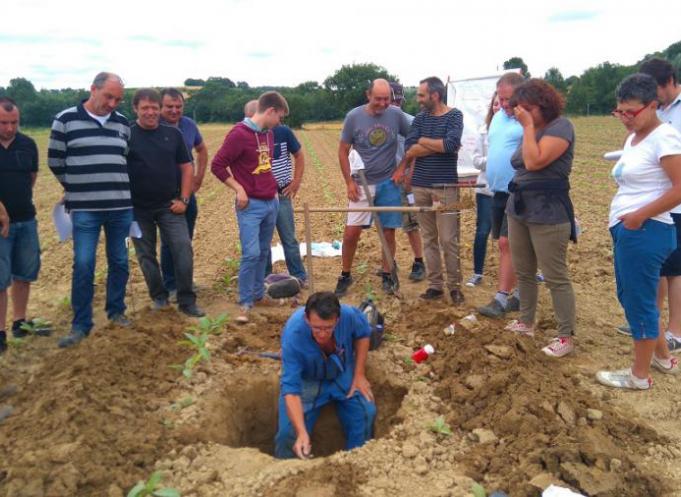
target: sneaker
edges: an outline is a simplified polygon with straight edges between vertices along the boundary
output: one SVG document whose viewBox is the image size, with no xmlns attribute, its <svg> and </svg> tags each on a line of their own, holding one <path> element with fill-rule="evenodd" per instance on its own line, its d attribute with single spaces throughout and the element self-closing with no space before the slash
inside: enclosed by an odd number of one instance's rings
<svg viewBox="0 0 681 497">
<path fill-rule="evenodd" d="M 88 336 L 84 333 L 79 331 L 72 331 L 68 336 L 60 338 L 58 342 L 59 348 L 67 348 L 75 345 L 81 342 L 85 338 Z"/>
<path fill-rule="evenodd" d="M 195 304 L 191 304 L 189 305 L 179 306 L 179 311 L 188 316 L 193 317 L 199 318 L 205 316 L 205 312 L 199 307 Z"/>
<path fill-rule="evenodd" d="M 245 324 L 249 322 L 250 320 L 249 316 L 250 316 L 251 307 L 249 306 L 241 305 L 243 306 L 240 306 L 239 312 L 235 320 L 238 324 Z"/>
<path fill-rule="evenodd" d="M 424 262 L 414 261 L 413 266 L 412 264 L 412 269 L 409 275 L 409 280 L 417 282 L 424 280 L 426 276 L 426 268 Z"/>
<path fill-rule="evenodd" d="M 24 338 L 31 334 L 38 336 L 45 337 L 50 336 L 52 332 L 51 324 L 41 319 L 31 320 L 20 319 L 13 322 L 12 329 L 13 338 Z M 21 327 L 25 324 L 32 329 L 32 332 Z"/>
<path fill-rule="evenodd" d="M 617 388 L 622 388 L 636 390 L 646 390 L 651 388 L 652 384 L 652 379 L 650 376 L 646 379 L 640 379 L 633 376 L 630 368 L 614 371 L 600 371 L 595 375 L 598 382 L 604 385 Z"/>
<path fill-rule="evenodd" d="M 420 298 L 426 300 L 437 300 L 443 298 L 444 294 L 443 290 L 434 289 L 432 288 L 428 288 L 424 293 L 420 295 Z"/>
<path fill-rule="evenodd" d="M 474 274 L 467 280 L 466 285 L 468 287 L 473 287 L 477 286 L 481 284 L 483 279 L 483 275 L 481 274 Z"/>
<path fill-rule="evenodd" d="M 493 298 L 490 303 L 485 306 L 479 308 L 478 311 L 481 315 L 491 318 L 500 318 L 506 313 L 506 309 L 502 305 L 496 298 Z"/>
<path fill-rule="evenodd" d="M 559 358 L 569 354 L 574 351 L 574 345 L 572 337 L 555 337 L 546 347 L 542 348 L 542 352 L 549 356 Z"/>
<path fill-rule="evenodd" d="M 516 312 L 520 310 L 520 303 L 519 298 L 514 295 L 512 295 L 508 297 L 507 304 L 505 310 L 505 312 Z"/>
<path fill-rule="evenodd" d="M 122 313 L 118 313 L 120 314 L 115 314 L 110 317 L 109 320 L 110 324 L 114 325 L 115 326 L 128 327 L 132 325 L 132 322 Z"/>
<path fill-rule="evenodd" d="M 464 295 L 461 291 L 461 290 L 457 288 L 450 290 L 450 297 L 452 301 L 453 305 L 458 306 L 465 304 L 465 299 Z"/>
<path fill-rule="evenodd" d="M 390 273 L 382 273 L 382 287 L 383 291 L 390 295 L 394 294 L 394 289 L 395 285 L 391 275 Z"/>
<path fill-rule="evenodd" d="M 343 297 L 347 292 L 349 287 L 353 284 L 353 280 L 351 275 L 346 276 L 342 275 L 338 279 L 338 281 L 334 292 L 337 297 Z"/>
<path fill-rule="evenodd" d="M 152 305 L 152 310 L 156 311 L 160 311 L 164 310 L 169 309 L 170 305 L 169 300 L 166 298 L 158 298 L 153 300 Z"/>
<path fill-rule="evenodd" d="M 677 353 L 681 352 L 681 339 L 674 336 L 671 332 L 667 331 L 665 334 L 665 337 L 669 351 L 672 353 Z"/>
<path fill-rule="evenodd" d="M 505 328 L 505 330 L 513 332 L 521 335 L 528 336 L 534 336 L 534 331 L 533 326 L 529 326 L 522 322 L 518 320 L 512 320 Z"/>
<path fill-rule="evenodd" d="M 623 325 L 622 325 L 615 328 L 615 331 L 620 334 L 625 336 L 630 337 L 632 336 L 631 327 L 627 324 Z"/>
<path fill-rule="evenodd" d="M 660 359 L 654 354 L 651 362 L 651 366 L 661 372 L 667 374 L 678 375 L 681 371 L 678 365 L 678 360 L 676 357 L 672 357 L 668 360 Z"/>
</svg>

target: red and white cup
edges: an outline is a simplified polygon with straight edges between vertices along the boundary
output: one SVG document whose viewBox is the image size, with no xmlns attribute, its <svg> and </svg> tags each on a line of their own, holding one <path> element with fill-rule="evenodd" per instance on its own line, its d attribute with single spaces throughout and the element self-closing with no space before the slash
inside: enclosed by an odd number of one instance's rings
<svg viewBox="0 0 681 497">
<path fill-rule="evenodd" d="M 420 363 L 428 359 L 429 356 L 435 352 L 434 346 L 427 344 L 426 345 L 414 352 L 411 357 L 415 363 Z"/>
</svg>

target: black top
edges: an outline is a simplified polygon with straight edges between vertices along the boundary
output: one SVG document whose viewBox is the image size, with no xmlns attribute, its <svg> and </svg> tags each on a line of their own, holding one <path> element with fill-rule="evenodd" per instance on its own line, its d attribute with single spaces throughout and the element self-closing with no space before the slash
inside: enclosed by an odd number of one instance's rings
<svg viewBox="0 0 681 497">
<path fill-rule="evenodd" d="M 10 222 L 16 222 L 29 221 L 35 217 L 36 212 L 32 199 L 32 173 L 38 173 L 38 151 L 35 141 L 18 131 L 16 137 L 7 149 L 0 145 L 0 200 L 4 205 L 10 218 Z"/>
<path fill-rule="evenodd" d="M 179 197 L 181 177 L 180 164 L 191 162 L 188 152 L 181 133 L 177 128 L 163 124 L 152 130 L 143 129 L 135 123 L 131 127 L 131 136 L 129 144 L 128 161 L 128 168 L 133 206 L 137 208 L 152 209 L 168 206 L 172 200 Z"/>
</svg>

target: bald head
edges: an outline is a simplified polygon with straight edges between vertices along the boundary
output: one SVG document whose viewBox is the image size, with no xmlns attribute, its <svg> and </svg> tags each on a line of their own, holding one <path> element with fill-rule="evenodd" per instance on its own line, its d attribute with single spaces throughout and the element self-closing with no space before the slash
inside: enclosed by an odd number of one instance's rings
<svg viewBox="0 0 681 497">
<path fill-rule="evenodd" d="M 373 80 L 367 92 L 368 105 L 367 106 L 369 113 L 376 115 L 382 114 L 390 106 L 391 98 L 391 90 L 389 82 L 381 78 Z"/>
<path fill-rule="evenodd" d="M 250 118 L 256 113 L 258 105 L 258 101 L 256 98 L 255 100 L 251 100 L 247 102 L 244 106 L 243 112 L 245 117 Z"/>
</svg>

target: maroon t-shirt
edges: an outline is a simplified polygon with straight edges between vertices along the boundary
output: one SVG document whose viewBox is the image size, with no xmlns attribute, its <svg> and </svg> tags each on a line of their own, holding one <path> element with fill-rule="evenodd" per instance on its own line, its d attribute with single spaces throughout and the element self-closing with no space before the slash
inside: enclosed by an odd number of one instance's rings
<svg viewBox="0 0 681 497">
<path fill-rule="evenodd" d="M 271 200 L 277 195 L 277 184 L 272 172 L 271 164 L 274 151 L 274 140 L 272 131 L 257 133 L 240 121 L 226 136 L 224 142 L 214 157 L 211 166 L 212 173 L 223 183 L 231 176 L 243 187 L 248 197 L 264 200 Z"/>
</svg>

